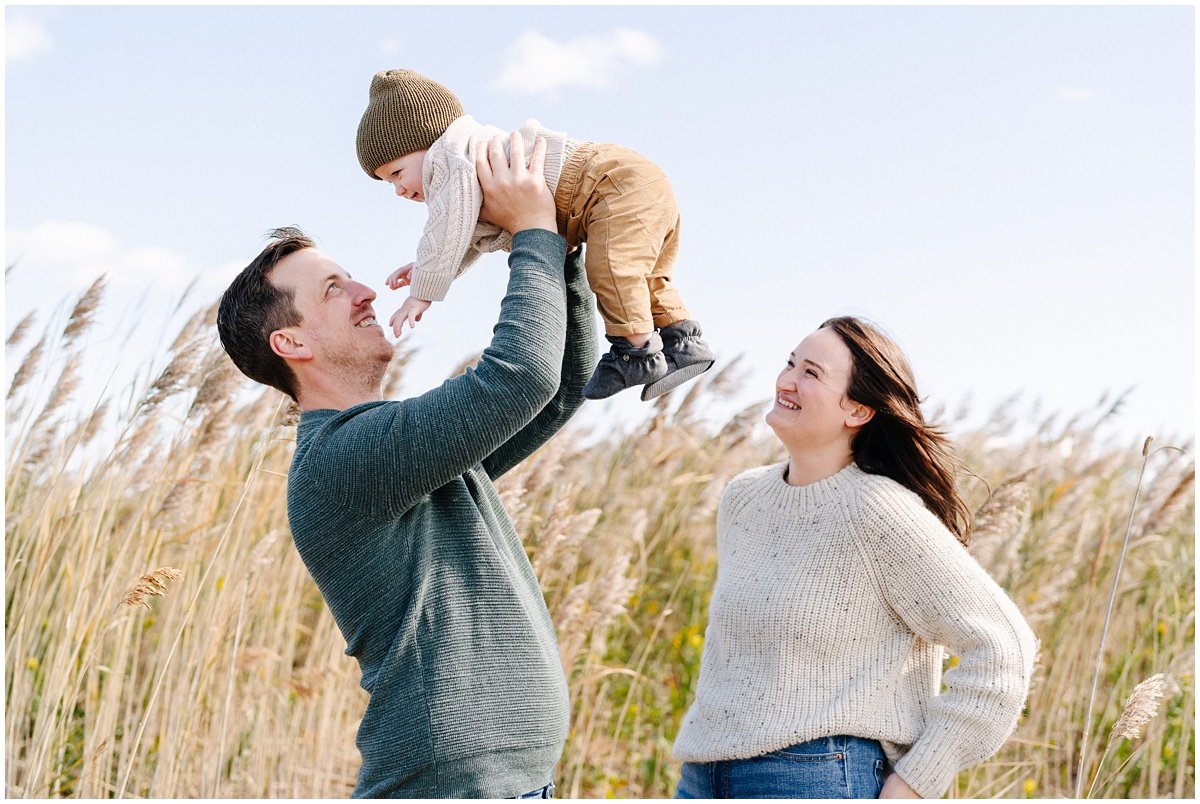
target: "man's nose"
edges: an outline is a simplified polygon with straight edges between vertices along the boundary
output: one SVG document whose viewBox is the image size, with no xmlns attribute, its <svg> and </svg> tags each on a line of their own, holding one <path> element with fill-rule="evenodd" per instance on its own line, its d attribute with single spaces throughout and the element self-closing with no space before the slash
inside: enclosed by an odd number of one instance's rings
<svg viewBox="0 0 1200 804">
<path fill-rule="evenodd" d="M 369 287 L 361 283 L 354 282 L 354 297 L 356 305 L 368 304 L 374 301 L 377 296 L 376 292 Z"/>
<path fill-rule="evenodd" d="M 397 184 L 395 186 L 395 193 L 398 197 L 407 198 L 407 192 L 403 189 L 401 185 Z"/>
</svg>

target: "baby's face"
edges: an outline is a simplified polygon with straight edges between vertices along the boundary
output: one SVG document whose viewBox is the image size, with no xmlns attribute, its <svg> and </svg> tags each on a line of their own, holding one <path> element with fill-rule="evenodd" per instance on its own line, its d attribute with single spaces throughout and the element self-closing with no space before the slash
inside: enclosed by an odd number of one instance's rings
<svg viewBox="0 0 1200 804">
<path fill-rule="evenodd" d="M 427 149 L 407 154 L 381 166 L 374 173 L 381 179 L 393 185 L 398 196 L 419 202 L 424 202 L 425 198 L 423 190 L 423 166 Z"/>
</svg>

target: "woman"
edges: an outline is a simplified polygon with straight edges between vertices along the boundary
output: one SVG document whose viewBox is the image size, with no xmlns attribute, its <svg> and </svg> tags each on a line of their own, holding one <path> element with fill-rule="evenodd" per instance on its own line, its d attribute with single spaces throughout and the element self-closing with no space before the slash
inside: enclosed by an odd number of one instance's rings
<svg viewBox="0 0 1200 804">
<path fill-rule="evenodd" d="M 797 345 L 777 379 L 775 403 L 765 419 L 788 452 L 787 462 L 748 471 L 733 480 L 723 494 L 717 519 L 718 565 L 697 692 L 675 743 L 675 756 L 684 761 L 677 798 L 744 798 L 941 797 L 960 769 L 990 757 L 1013 731 L 1028 690 L 1037 641 L 1015 605 L 967 552 L 970 513 L 954 487 L 954 462 L 946 437 L 923 420 L 911 371 L 900 349 L 871 324 L 845 317 L 831 319 Z M 959 658 L 956 666 L 941 677 L 943 645 Z"/>
</svg>

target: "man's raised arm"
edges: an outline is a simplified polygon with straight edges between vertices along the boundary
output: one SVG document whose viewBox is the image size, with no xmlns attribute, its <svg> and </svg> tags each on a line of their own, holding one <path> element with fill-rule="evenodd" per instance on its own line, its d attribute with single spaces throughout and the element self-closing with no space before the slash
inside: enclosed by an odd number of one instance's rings
<svg viewBox="0 0 1200 804">
<path fill-rule="evenodd" d="M 567 328 L 560 383 L 556 394 L 531 423 L 515 435 L 484 461 L 485 470 L 494 479 L 513 468 L 551 438 L 571 417 L 583 403 L 582 389 L 593 371 L 598 358 L 594 296 L 588 284 L 583 264 L 582 249 L 567 255 L 565 264 Z"/>
</svg>

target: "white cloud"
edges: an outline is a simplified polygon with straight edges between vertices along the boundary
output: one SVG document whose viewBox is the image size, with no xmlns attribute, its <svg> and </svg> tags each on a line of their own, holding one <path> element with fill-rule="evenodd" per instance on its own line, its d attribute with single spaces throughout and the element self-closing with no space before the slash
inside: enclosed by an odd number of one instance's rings
<svg viewBox="0 0 1200 804">
<path fill-rule="evenodd" d="M 1097 95 L 1096 91 L 1090 88 L 1079 86 L 1064 86 L 1058 90 L 1057 94 L 1060 100 L 1070 104 L 1081 104 L 1089 102 L 1094 99 Z"/>
<path fill-rule="evenodd" d="M 495 83 L 499 87 L 517 92 L 554 94 L 559 89 L 574 86 L 602 89 L 613 85 L 618 74 L 629 67 L 650 67 L 662 60 L 662 47 L 652 36 L 638 30 L 617 29 L 606 35 L 582 36 L 559 44 L 535 30 L 526 31 L 507 49 L 501 73 Z"/>
<path fill-rule="evenodd" d="M 381 44 L 381 50 L 385 53 L 391 54 L 400 52 L 401 48 L 401 44 L 399 40 L 393 37 L 386 37 Z"/>
<path fill-rule="evenodd" d="M 39 24 L 31 18 L 26 16 L 14 16 L 6 21 L 5 27 L 6 39 L 6 46 L 5 50 L 6 62 L 10 63 L 30 58 L 40 53 L 51 50 L 51 41 L 49 37 Z"/>
<path fill-rule="evenodd" d="M 169 295 L 181 293 L 193 279 L 198 279 L 196 290 L 208 293 L 222 290 L 238 269 L 230 264 L 216 268 L 200 265 L 190 258 L 166 248 L 158 247 L 125 247 L 112 233 L 96 225 L 74 221 L 47 220 L 28 231 L 7 229 L 5 266 L 16 263 L 10 278 L 10 291 L 18 291 L 31 280 L 62 288 L 83 289 L 102 273 L 107 274 L 110 286 L 128 289 L 148 289 Z"/>
<path fill-rule="evenodd" d="M 117 239 L 102 228 L 86 223 L 50 220 L 42 223 L 29 232 L 9 229 L 6 233 L 7 250 L 6 263 L 16 262 L 24 268 L 26 264 L 33 263 L 45 268 L 59 268 L 110 259 L 120 251 Z"/>
</svg>

